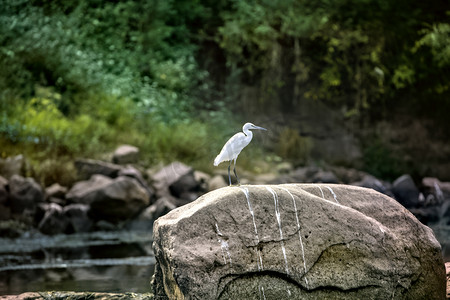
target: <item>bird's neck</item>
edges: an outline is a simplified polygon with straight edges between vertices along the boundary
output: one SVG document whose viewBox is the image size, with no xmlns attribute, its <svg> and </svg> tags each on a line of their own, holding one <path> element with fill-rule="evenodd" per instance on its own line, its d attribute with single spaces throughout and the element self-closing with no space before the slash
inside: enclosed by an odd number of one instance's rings
<svg viewBox="0 0 450 300">
<path fill-rule="evenodd" d="M 247 130 L 244 130 L 244 134 L 249 138 L 252 139 L 253 134 L 252 131 L 248 130 L 250 129 L 245 129 Z"/>
</svg>

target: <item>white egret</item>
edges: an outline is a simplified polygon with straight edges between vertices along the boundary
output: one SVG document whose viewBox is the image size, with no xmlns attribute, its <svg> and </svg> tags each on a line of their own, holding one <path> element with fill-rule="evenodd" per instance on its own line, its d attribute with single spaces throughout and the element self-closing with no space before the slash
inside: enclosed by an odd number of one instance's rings
<svg viewBox="0 0 450 300">
<path fill-rule="evenodd" d="M 234 159 L 234 173 L 239 184 L 240 181 L 236 173 L 235 167 L 237 158 L 240 153 L 252 140 L 253 134 L 250 130 L 256 129 L 261 130 L 268 130 L 250 123 L 246 123 L 243 127 L 243 132 L 239 132 L 234 135 L 226 142 L 221 151 L 214 161 L 214 166 L 218 166 L 222 162 L 226 161 L 230 161 L 228 168 L 229 183 L 231 186 L 231 180 L 230 171 L 231 163 Z"/>
</svg>

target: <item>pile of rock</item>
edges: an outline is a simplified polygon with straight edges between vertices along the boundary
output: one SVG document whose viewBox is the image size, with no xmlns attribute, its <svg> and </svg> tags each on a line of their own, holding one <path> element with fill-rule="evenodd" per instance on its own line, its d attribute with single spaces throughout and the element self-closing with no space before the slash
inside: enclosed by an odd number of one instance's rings
<svg viewBox="0 0 450 300">
<path fill-rule="evenodd" d="M 219 168 L 214 176 L 195 170 L 191 167 L 179 162 L 174 162 L 168 165 L 146 170 L 139 165 L 139 149 L 129 145 L 124 145 L 117 148 L 109 162 L 89 159 L 79 159 L 74 162 L 80 180 L 69 188 L 56 183 L 43 189 L 33 178 L 21 176 L 26 163 L 22 155 L 0 160 L 0 235 L 13 237 L 21 234 L 26 226 L 34 226 L 45 234 L 52 234 L 122 229 L 146 230 L 151 229 L 154 220 L 175 208 L 191 202 L 207 192 L 226 186 L 228 181 L 226 168 Z M 277 167 L 276 172 L 257 175 L 243 172 L 241 183 L 262 184 L 303 183 L 341 183 L 370 188 L 394 198 L 411 211 L 425 224 L 441 222 L 450 225 L 450 183 L 433 178 L 424 178 L 418 188 L 409 174 L 402 176 L 392 183 L 380 180 L 369 174 L 353 169 L 334 167 L 326 169 L 311 166 L 294 168 L 288 163 L 282 163 Z"/>
<path fill-rule="evenodd" d="M 148 230 L 152 228 L 153 220 L 174 208 L 185 204 L 194 200 L 206 192 L 205 183 L 209 176 L 178 162 L 173 163 L 156 172 L 142 172 L 132 164 L 137 162 L 139 150 L 135 147 L 126 145 L 120 147 L 116 150 L 112 159 L 114 163 L 88 159 L 79 159 L 74 162 L 81 181 L 76 182 L 72 187 L 68 188 L 55 183 L 44 189 L 32 178 L 8 173 L 9 178 L 0 176 L 0 220 L 14 220 L 10 229 L 2 232 L 3 236 L 15 237 L 22 232 L 12 227 L 24 224 L 36 226 L 42 233 L 51 235 L 62 233 L 85 232 L 96 230 L 113 230 L 123 228 Z"/>
</svg>

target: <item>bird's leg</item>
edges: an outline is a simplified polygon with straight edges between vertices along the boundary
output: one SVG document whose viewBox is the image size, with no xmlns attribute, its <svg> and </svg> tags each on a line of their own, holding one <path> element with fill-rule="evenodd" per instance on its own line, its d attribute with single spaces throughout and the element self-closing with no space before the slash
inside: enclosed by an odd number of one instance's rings
<svg viewBox="0 0 450 300">
<path fill-rule="evenodd" d="M 240 181 L 237 175 L 235 165 L 236 167 L 236 160 L 234 160 L 234 169 L 233 170 L 238 183 L 238 185 L 240 185 Z"/>
<path fill-rule="evenodd" d="M 231 164 L 231 159 L 228 167 L 229 184 L 231 186 L 232 185 L 231 180 L 230 170 Z"/>
</svg>

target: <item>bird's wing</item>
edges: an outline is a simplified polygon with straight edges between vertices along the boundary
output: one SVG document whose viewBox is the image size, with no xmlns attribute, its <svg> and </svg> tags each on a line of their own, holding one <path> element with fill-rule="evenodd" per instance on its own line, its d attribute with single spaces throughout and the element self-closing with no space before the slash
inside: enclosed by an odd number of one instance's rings
<svg viewBox="0 0 450 300">
<path fill-rule="evenodd" d="M 246 147 L 249 143 L 251 139 L 243 133 L 239 132 L 240 133 L 237 133 L 228 140 L 223 147 L 221 151 L 214 161 L 214 165 L 216 166 L 222 162 L 225 161 L 231 160 L 237 158 L 237 157 L 244 147 Z"/>
</svg>

